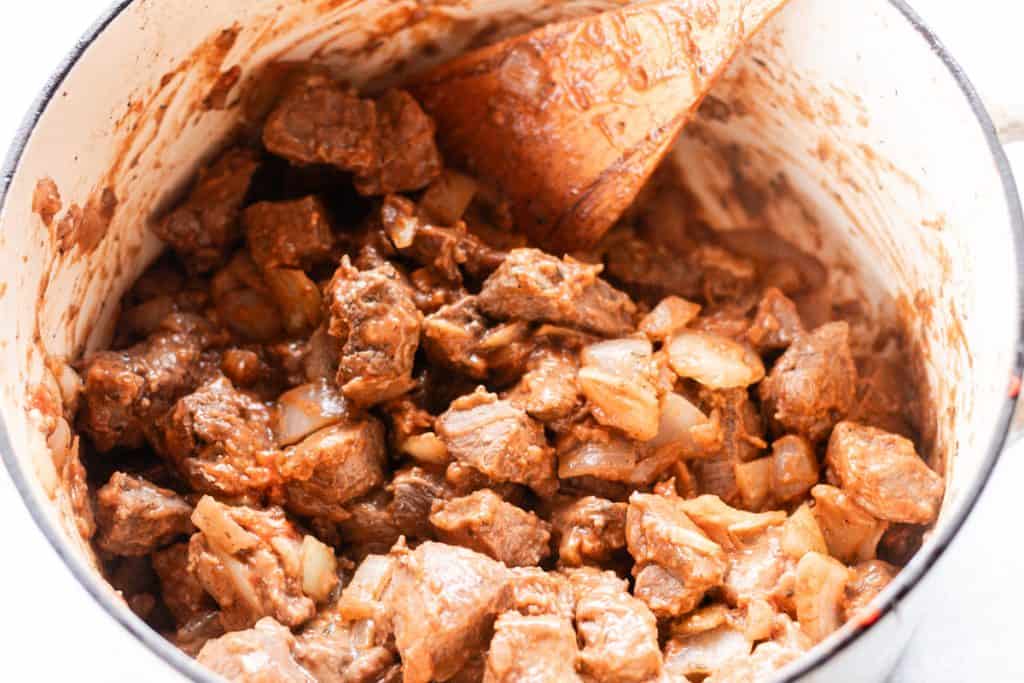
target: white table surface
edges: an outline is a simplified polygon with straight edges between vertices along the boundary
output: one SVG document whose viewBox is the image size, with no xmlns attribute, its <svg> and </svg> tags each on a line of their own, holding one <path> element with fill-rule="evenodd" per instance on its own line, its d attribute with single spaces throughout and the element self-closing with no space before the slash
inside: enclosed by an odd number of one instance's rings
<svg viewBox="0 0 1024 683">
<path fill-rule="evenodd" d="M 892 680 L 898 683 L 1024 680 L 1024 658 L 1020 657 L 1024 589 L 1020 580 L 1024 565 L 1024 545 L 1019 537 L 1020 485 L 1024 480 L 1024 449 L 1017 447 L 1005 455 L 979 505 L 939 567 L 946 590 L 933 604 L 926 622 L 918 630 Z M 0 644 L 0 681 L 74 680 L 83 682 L 180 681 L 141 647 L 127 647 L 125 633 L 99 610 L 66 570 L 34 525 L 5 472 L 0 466 L 0 520 L 9 551 L 0 563 Z M 41 84 L 93 19 L 109 4 L 108 0 L 38 0 L 0 4 L 0 63 L 4 96 L 0 102 L 0 147 L 5 148 Z M 1018 28 L 1024 25 L 1024 4 L 1018 0 L 978 0 L 968 3 L 945 0 L 911 1 L 956 55 L 976 85 L 984 92 L 995 93 L 1008 78 L 1018 86 L 1015 98 L 1024 102 L 1023 47 Z M 1018 178 L 1024 178 L 1024 143 L 1009 148 Z"/>
</svg>

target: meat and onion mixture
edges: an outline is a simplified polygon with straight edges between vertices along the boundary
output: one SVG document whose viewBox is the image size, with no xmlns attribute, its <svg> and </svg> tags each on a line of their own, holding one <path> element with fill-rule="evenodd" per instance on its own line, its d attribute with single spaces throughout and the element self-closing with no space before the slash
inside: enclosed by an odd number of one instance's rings
<svg viewBox="0 0 1024 683">
<path fill-rule="evenodd" d="M 851 327 L 822 300 L 823 268 L 813 258 L 752 231 L 726 238 L 694 225 L 658 178 L 606 239 L 588 252 L 558 256 L 526 244 L 497 193 L 443 162 L 432 121 L 405 90 L 366 98 L 317 71 L 291 77 L 270 97 L 265 124 L 207 163 L 181 201 L 153 228 L 169 249 L 127 292 L 112 349 L 90 354 L 77 366 L 83 382 L 76 420 L 91 488 L 95 548 L 113 585 L 140 616 L 213 671 L 232 681 L 321 682 L 757 681 L 796 658 L 849 620 L 871 623 L 871 602 L 918 546 L 944 498 L 944 480 L 919 456 L 914 386 L 900 357 L 859 357 L 851 351 Z"/>
</svg>

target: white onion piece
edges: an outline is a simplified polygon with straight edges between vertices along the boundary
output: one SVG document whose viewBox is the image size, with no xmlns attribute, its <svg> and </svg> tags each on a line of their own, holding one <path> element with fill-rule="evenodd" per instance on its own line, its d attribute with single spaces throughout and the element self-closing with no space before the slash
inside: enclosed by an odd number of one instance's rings
<svg viewBox="0 0 1024 683">
<path fill-rule="evenodd" d="M 848 569 L 832 557 L 815 552 L 809 552 L 802 557 L 797 566 L 794 599 L 798 620 L 804 633 L 817 643 L 837 629 L 842 624 L 842 605 L 849 576 Z"/>
<path fill-rule="evenodd" d="M 559 455 L 558 477 L 563 478 L 590 476 L 606 480 L 624 482 L 629 481 L 637 462 L 637 454 L 635 448 L 628 440 L 616 437 L 607 440 L 586 442 L 568 452 Z"/>
<path fill-rule="evenodd" d="M 77 372 L 67 363 L 61 360 L 57 360 L 52 364 L 58 367 L 51 367 L 57 380 L 66 413 L 71 416 L 75 415 L 81 393 L 83 389 L 83 381 Z"/>
<path fill-rule="evenodd" d="M 649 340 L 640 338 L 625 338 L 605 341 L 590 345 L 583 349 L 581 356 L 581 361 L 584 366 L 600 369 L 619 376 L 628 378 L 636 374 L 649 371 L 645 366 L 651 360 L 653 353 L 652 345 Z"/>
<path fill-rule="evenodd" d="M 58 469 L 62 467 L 73 438 L 70 426 L 66 420 L 62 417 L 57 417 L 54 429 L 47 438 L 47 445 L 51 452 L 51 456 L 55 465 Z"/>
<path fill-rule="evenodd" d="M 728 338 L 708 332 L 685 330 L 673 336 L 668 345 L 669 360 L 672 368 L 680 377 L 693 379 L 712 389 L 724 389 L 745 387 L 760 381 L 765 376 L 765 368 L 759 356 L 750 348 Z"/>
<path fill-rule="evenodd" d="M 325 382 L 315 382 L 297 386 L 278 397 L 278 408 L 275 432 L 279 445 L 286 446 L 299 442 L 307 436 L 325 427 L 338 423 L 346 417 L 348 409 L 345 399 L 333 386 Z"/>
<path fill-rule="evenodd" d="M 422 463 L 438 465 L 446 464 L 449 460 L 447 445 L 433 432 L 426 433 L 410 436 L 402 443 L 400 450 L 414 459 Z"/>
<path fill-rule="evenodd" d="M 724 625 L 715 629 L 680 639 L 671 641 L 666 649 L 665 670 L 680 677 L 703 676 L 712 673 L 730 661 L 749 655 L 753 646 L 746 638 L 743 633 L 728 626 Z"/>
<path fill-rule="evenodd" d="M 176 309 L 174 300 L 168 295 L 161 295 L 148 300 L 125 311 L 121 318 L 121 323 L 138 335 L 147 336 L 157 330 L 163 320 Z"/>
<path fill-rule="evenodd" d="M 767 501 L 771 486 L 772 458 L 760 458 L 744 463 L 737 463 L 734 467 L 734 474 L 737 486 L 745 508 L 750 509 L 761 509 Z"/>
<path fill-rule="evenodd" d="M 288 268 L 273 268 L 265 271 L 264 277 L 282 314 L 285 329 L 292 334 L 308 333 L 319 324 L 322 312 L 320 290 L 303 270 Z"/>
<path fill-rule="evenodd" d="M 809 552 L 817 552 L 826 555 L 828 551 L 826 541 L 819 525 L 809 505 L 805 503 L 798 508 L 785 522 L 781 542 L 781 547 L 784 553 L 792 559 L 797 561 Z"/>
<path fill-rule="evenodd" d="M 433 181 L 424 193 L 419 203 L 420 209 L 432 220 L 441 225 L 452 225 L 462 217 L 477 191 L 478 184 L 475 179 L 453 170 L 445 170 L 440 177 Z"/>
<path fill-rule="evenodd" d="M 329 335 L 325 326 L 321 324 L 309 339 L 308 352 L 303 361 L 304 374 L 309 382 L 324 381 L 334 382 L 341 354 L 341 347 L 338 339 Z"/>
<path fill-rule="evenodd" d="M 661 400 L 659 425 L 657 435 L 646 444 L 657 451 L 668 450 L 678 451 L 681 458 L 701 457 L 712 453 L 716 440 L 704 438 L 704 434 L 712 427 L 709 418 L 686 398 L 675 392 L 668 392 Z"/>
<path fill-rule="evenodd" d="M 640 376 L 626 377 L 592 367 L 584 367 L 579 370 L 577 378 L 581 391 L 591 404 L 592 414 L 602 424 L 620 429 L 629 436 L 640 441 L 648 441 L 658 433 L 659 405 L 656 391 L 651 383 Z"/>
<path fill-rule="evenodd" d="M 700 305 L 675 296 L 668 296 L 660 301 L 642 320 L 638 329 L 653 341 L 661 341 L 683 329 L 696 318 L 701 309 Z"/>
<path fill-rule="evenodd" d="M 211 497 L 207 495 L 202 497 L 196 506 L 191 517 L 192 522 L 199 530 L 203 532 L 209 542 L 224 553 L 232 554 L 255 547 L 259 543 L 259 539 L 239 525 L 229 514 L 228 507 L 219 503 Z"/>
<path fill-rule="evenodd" d="M 333 550 L 313 536 L 306 535 L 303 540 L 301 548 L 302 578 L 302 589 L 304 593 L 318 603 L 326 601 L 338 583 L 337 568 L 337 561 Z"/>
<path fill-rule="evenodd" d="M 774 511 L 759 513 L 753 513 L 731 507 L 715 495 L 706 494 L 682 502 L 680 506 L 694 523 L 713 540 L 727 550 L 734 550 L 750 539 L 761 534 L 769 527 L 783 524 L 787 516 L 784 511 Z"/>
</svg>

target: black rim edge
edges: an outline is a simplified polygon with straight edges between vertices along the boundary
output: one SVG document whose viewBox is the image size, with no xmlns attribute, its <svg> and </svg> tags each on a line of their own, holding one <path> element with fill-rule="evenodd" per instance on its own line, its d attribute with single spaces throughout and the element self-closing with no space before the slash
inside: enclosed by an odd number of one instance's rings
<svg viewBox="0 0 1024 683">
<path fill-rule="evenodd" d="M 101 585 L 101 579 L 73 551 L 63 532 L 39 506 L 31 484 L 14 456 L 5 421 L 0 414 L 0 456 L 26 508 L 56 553 L 83 588 L 124 628 L 173 669 L 195 681 L 214 683 L 221 680 L 184 654 L 116 600 L 110 590 Z M 1013 235 L 1018 277 L 1016 310 L 1018 317 L 1018 348 L 1024 336 L 1024 277 L 1024 216 L 1012 170 L 989 114 L 966 74 L 934 33 L 905 0 L 887 0 L 910 24 L 947 68 L 970 106 L 984 134 L 1002 183 Z M 955 518 L 937 536 L 933 536 L 898 575 L 888 589 L 888 599 L 877 607 L 879 620 L 890 613 L 943 555 L 966 521 L 986 486 L 1007 442 L 1015 401 L 1010 397 L 1004 404 L 978 476 L 971 488 L 963 493 L 965 502 Z M 136 0 L 117 0 L 93 24 L 77 42 L 52 75 L 20 124 L 3 163 L 3 172 L 0 178 L 0 213 L 3 209 L 17 168 L 38 121 L 72 69 L 104 30 Z M 863 627 L 849 632 L 820 648 L 816 648 L 778 673 L 775 683 L 790 683 L 816 669 L 855 643 L 871 627 Z M 1014 361 L 1013 374 L 1020 377 L 1024 368 L 1024 358 L 1019 352 Z"/>
</svg>

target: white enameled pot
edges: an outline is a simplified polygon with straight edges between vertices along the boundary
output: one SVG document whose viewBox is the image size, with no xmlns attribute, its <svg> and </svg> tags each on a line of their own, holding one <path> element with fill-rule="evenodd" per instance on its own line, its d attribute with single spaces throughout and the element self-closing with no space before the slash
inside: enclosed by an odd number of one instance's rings
<svg viewBox="0 0 1024 683">
<path fill-rule="evenodd" d="M 920 552 L 878 599 L 873 617 L 848 624 L 778 676 L 780 681 L 879 681 L 889 672 L 928 602 L 930 569 L 966 519 L 1009 437 L 1020 366 L 1023 219 L 1016 192 L 994 125 L 958 66 L 902 0 L 793 0 L 738 59 L 673 153 L 702 218 L 718 229 L 769 227 L 827 262 L 838 303 L 853 316 L 903 325 L 918 351 L 930 407 L 925 438 L 949 483 L 941 518 Z M 239 117 L 238 94 L 251 74 L 268 60 L 318 58 L 360 86 L 380 87 L 465 48 L 545 22 L 614 6 L 615 0 L 232 0 L 136 0 L 117 4 L 93 27 L 50 82 L 12 147 L 5 166 L 0 234 L 0 315 L 6 332 L 0 343 L 0 452 L 31 513 L 86 590 L 134 637 L 126 647 L 147 647 L 187 678 L 210 681 L 212 677 L 154 633 L 125 607 L 95 570 L 94 560 L 69 515 L 72 504 L 39 426 L 39 386 L 52 386 L 46 359 L 66 359 L 105 344 L 120 295 L 161 248 L 146 228 L 152 216 L 173 200 L 196 168 L 233 131 Z M 62 207 L 47 226 L 33 204 L 40 179 L 53 179 Z M 879 329 L 866 323 L 856 327 L 864 344 Z"/>
</svg>

